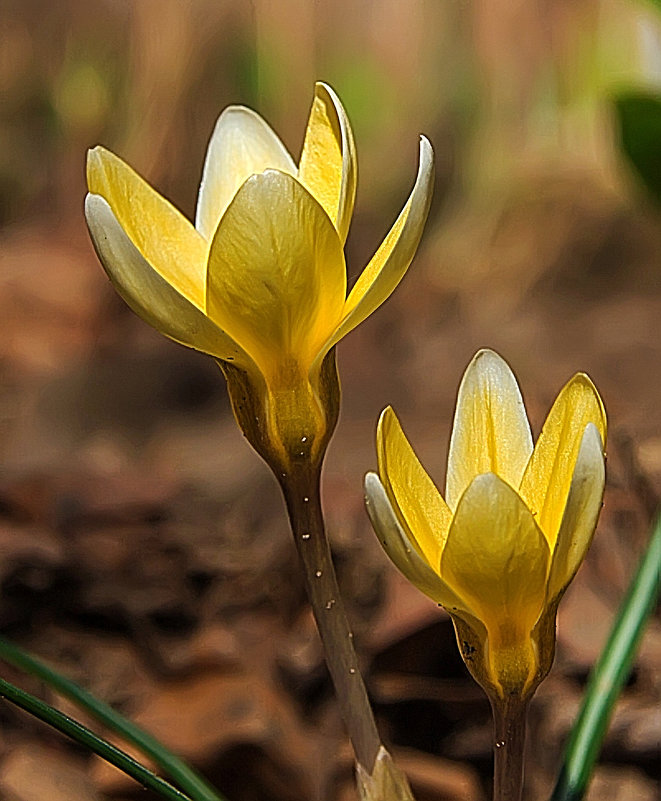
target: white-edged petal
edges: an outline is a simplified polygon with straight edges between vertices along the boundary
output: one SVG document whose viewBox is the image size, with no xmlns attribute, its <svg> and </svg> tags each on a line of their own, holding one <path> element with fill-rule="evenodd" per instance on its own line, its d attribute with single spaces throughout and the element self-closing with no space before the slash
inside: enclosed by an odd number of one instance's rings
<svg viewBox="0 0 661 801">
<path fill-rule="evenodd" d="M 324 346 L 318 358 L 322 358 L 328 350 L 378 308 L 392 293 L 405 274 L 414 256 L 421 238 L 430 207 L 433 188 L 433 150 L 428 140 L 422 135 L 420 142 L 419 164 L 417 178 L 410 196 L 400 215 L 375 254 L 358 279 L 347 298 L 341 322 Z"/>
<path fill-rule="evenodd" d="M 414 546 L 393 508 L 379 476 L 370 471 L 365 478 L 366 508 L 376 534 L 387 555 L 404 575 L 424 593 L 450 611 L 462 610 L 470 613 L 470 607 L 445 583 Z"/>
<path fill-rule="evenodd" d="M 492 472 L 517 489 L 533 450 L 532 436 L 521 393 L 515 377 L 508 364 L 494 351 L 483 349 L 475 355 L 465 372 L 459 388 L 448 457 L 445 500 L 451 509 L 456 509 L 459 499 L 476 476 Z"/>
<path fill-rule="evenodd" d="M 204 308 L 205 298 L 207 243 L 186 217 L 159 193 L 132 168 L 116 155 L 100 145 L 87 152 L 86 172 L 89 193 L 103 197 L 109 205 L 120 226 L 148 263 L 178 292 L 200 309 Z"/>
<path fill-rule="evenodd" d="M 315 94 L 306 131 L 299 167 L 298 178 L 322 206 L 333 222 L 344 244 L 351 221 L 356 191 L 357 177 L 356 154 L 352 131 L 347 115 L 336 93 L 326 84 L 318 82 L 315 87 Z"/>
<path fill-rule="evenodd" d="M 546 535 L 550 548 L 554 549 L 557 536 L 566 504 L 577 456 L 587 424 L 594 423 L 605 442 L 607 422 L 603 404 L 596 388 L 588 376 L 578 372 L 567 382 L 558 395 L 545 421 L 520 485 L 520 494 L 535 515 L 539 526 Z"/>
<path fill-rule="evenodd" d="M 230 106 L 223 111 L 218 119 L 208 146 L 199 190 L 195 223 L 197 229 L 209 242 L 213 236 L 220 219 L 238 190 L 248 177 L 271 168 L 296 176 L 297 169 L 290 155 L 277 135 L 259 114 L 244 106 Z"/>
<path fill-rule="evenodd" d="M 588 423 L 582 438 L 560 527 L 552 558 L 547 594 L 548 603 L 555 601 L 572 580 L 585 556 L 593 536 L 602 503 L 605 481 L 605 465 L 602 440 L 599 431 L 593 423 Z"/>
<path fill-rule="evenodd" d="M 388 494 L 392 499 L 414 543 L 435 571 L 439 569 L 441 552 L 446 539 L 452 515 L 432 480 L 423 467 L 402 429 L 399 421 L 392 407 L 386 407 L 380 416 L 377 428 L 377 450 L 379 474 Z"/>
<path fill-rule="evenodd" d="M 85 213 L 87 222 L 97 254 L 109 278 L 121 296 L 136 314 L 162 333 L 182 344 L 204 352 L 220 359 L 232 361 L 246 367 L 252 364 L 249 358 L 237 344 L 199 309 L 182 295 L 157 272 L 144 258 L 121 227 L 107 201 L 99 195 L 87 194 L 85 201 Z"/>
</svg>

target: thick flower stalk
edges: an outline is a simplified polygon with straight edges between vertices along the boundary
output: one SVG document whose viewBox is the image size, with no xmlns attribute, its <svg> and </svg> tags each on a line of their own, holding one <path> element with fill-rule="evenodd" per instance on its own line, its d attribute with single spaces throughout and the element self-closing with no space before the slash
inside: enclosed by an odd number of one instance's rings
<svg viewBox="0 0 661 801">
<path fill-rule="evenodd" d="M 449 612 L 454 622 L 460 651 L 469 670 L 491 698 L 529 697 L 550 669 L 554 652 L 556 611 L 560 599 L 573 578 L 590 544 L 601 506 L 605 478 L 604 445 L 607 418 L 595 387 L 585 374 L 576 374 L 561 390 L 545 422 L 535 448 L 519 387 L 508 365 L 493 351 L 481 350 L 467 368 L 459 390 L 448 458 L 445 498 L 438 491 L 411 448 L 391 407 L 383 411 L 377 428 L 378 474 L 370 473 L 366 479 L 368 511 L 376 531 L 389 557 L 412 582 Z"/>
<path fill-rule="evenodd" d="M 239 106 L 228 107 L 220 116 L 207 149 L 194 226 L 118 157 L 99 146 L 89 152 L 87 166 L 89 192 L 85 205 L 86 218 L 99 259 L 121 296 L 140 317 L 173 340 L 215 357 L 226 374 L 235 417 L 251 443 L 275 471 L 287 472 L 297 463 L 320 463 L 337 419 L 339 394 L 333 346 L 385 301 L 406 272 L 416 250 L 429 209 L 433 177 L 433 154 L 427 139 L 421 137 L 418 175 L 412 193 L 389 233 L 347 296 L 347 276 L 343 250 L 352 215 L 356 188 L 356 157 L 352 133 L 345 111 L 333 90 L 320 82 L 316 89 L 298 167 L 275 133 L 253 110 Z"/>
</svg>

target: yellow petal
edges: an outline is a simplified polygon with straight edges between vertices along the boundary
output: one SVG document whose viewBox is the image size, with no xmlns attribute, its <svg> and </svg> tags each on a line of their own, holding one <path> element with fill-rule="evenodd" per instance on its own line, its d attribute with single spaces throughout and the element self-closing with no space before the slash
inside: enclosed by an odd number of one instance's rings
<svg viewBox="0 0 661 801">
<path fill-rule="evenodd" d="M 296 167 L 291 157 L 278 137 L 270 127 L 256 112 L 241 106 L 231 106 L 224 110 L 218 120 L 208 146 L 198 198 L 196 214 L 196 228 L 210 242 L 221 218 L 235 194 L 247 178 L 272 167 L 295 176 Z"/>
<path fill-rule="evenodd" d="M 86 220 L 99 258 L 107 274 L 121 296 L 140 317 L 161 332 L 180 343 L 212 355 L 220 359 L 232 361 L 249 370 L 252 364 L 249 358 L 236 343 L 169 283 L 149 264 L 131 241 L 117 220 L 107 201 L 98 195 L 87 194 L 85 205 Z"/>
<path fill-rule="evenodd" d="M 362 273 L 351 291 L 345 305 L 342 320 L 322 350 L 324 353 L 365 319 L 389 297 L 404 275 L 414 256 L 420 240 L 430 207 L 433 185 L 433 151 L 426 137 L 421 137 L 418 175 L 410 197 L 395 223 L 374 256 Z"/>
<path fill-rule="evenodd" d="M 320 206 L 296 179 L 282 172 L 271 170 L 248 179 L 238 192 L 221 221 L 211 247 L 208 272 L 207 310 L 212 319 L 240 344 L 257 362 L 265 375 L 270 376 L 285 362 L 292 361 L 307 369 L 340 316 L 346 289 L 346 274 L 343 251 L 335 228 Z"/>
<path fill-rule="evenodd" d="M 477 475 L 490 472 L 494 473 L 517 489 L 532 450 L 532 439 L 529 425 L 518 384 L 508 364 L 492 350 L 480 350 L 466 369 L 459 389 L 449 451 L 446 484 L 446 501 L 451 509 L 455 509 L 463 492 Z"/>
<path fill-rule="evenodd" d="M 100 146 L 88 151 L 87 166 L 87 180 L 90 193 L 101 196 L 106 200 L 119 224 L 146 261 L 181 295 L 200 309 L 204 308 L 207 243 L 186 218 L 125 163 L 115 155 Z"/>
<path fill-rule="evenodd" d="M 350 224 L 355 199 L 357 176 L 355 147 L 352 131 L 345 111 L 335 92 L 327 84 L 317 83 L 304 141 L 300 162 L 298 177 L 301 182 L 319 202 L 335 225 L 343 243 L 346 239 Z"/>
<path fill-rule="evenodd" d="M 543 426 L 542 431 L 521 483 L 520 494 L 535 514 L 538 524 L 547 537 L 550 548 L 554 548 L 557 534 L 565 507 L 579 447 L 587 424 L 593 423 L 605 441 L 606 420 L 602 402 L 591 380 L 585 374 L 577 374 L 561 390 Z"/>
<path fill-rule="evenodd" d="M 367 473 L 365 480 L 366 508 L 375 532 L 382 546 L 389 557 L 402 573 L 425 594 L 448 609 L 458 609 L 470 611 L 467 604 L 453 589 L 444 582 L 413 543 L 406 529 L 402 526 L 385 489 L 376 473 Z"/>
<path fill-rule="evenodd" d="M 451 513 L 433 482 L 422 466 L 408 441 L 392 408 L 388 406 L 381 415 L 377 429 L 377 446 L 379 473 L 382 481 L 400 514 L 415 545 L 435 571 L 439 569 L 441 552 L 446 539 L 451 520 Z"/>
<path fill-rule="evenodd" d="M 441 576 L 456 592 L 466 599 L 487 628 L 493 647 L 510 647 L 528 638 L 543 609 L 549 560 L 548 546 L 531 513 L 513 488 L 493 473 L 487 473 L 474 479 L 459 501 L 441 558 Z"/>
<path fill-rule="evenodd" d="M 602 439 L 597 427 L 592 423 L 588 423 L 582 438 L 571 481 L 569 492 L 552 558 L 547 595 L 547 605 L 553 604 L 564 591 L 573 578 L 585 555 L 592 539 L 601 507 L 605 481 L 605 468 Z"/>
</svg>

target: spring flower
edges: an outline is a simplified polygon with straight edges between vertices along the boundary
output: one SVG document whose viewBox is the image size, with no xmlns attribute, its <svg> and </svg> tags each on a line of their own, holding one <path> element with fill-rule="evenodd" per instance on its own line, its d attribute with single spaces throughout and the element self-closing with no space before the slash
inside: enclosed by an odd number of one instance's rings
<svg viewBox="0 0 661 801">
<path fill-rule="evenodd" d="M 221 114 L 210 141 L 203 170 L 194 225 L 115 155 L 99 146 L 89 152 L 87 165 L 88 193 L 85 204 L 86 218 L 99 259 L 120 295 L 139 316 L 171 339 L 215 357 L 226 375 L 235 416 L 249 440 L 274 469 L 285 471 L 298 459 L 319 463 L 337 420 L 339 394 L 334 355 L 335 344 L 384 302 L 404 275 L 416 251 L 429 209 L 433 176 L 433 154 L 427 139 L 421 138 L 418 176 L 401 214 L 349 293 L 343 249 L 351 220 L 356 188 L 356 155 L 351 129 L 344 109 L 332 89 L 319 82 L 316 89 L 298 167 L 268 123 L 248 108 L 232 105 Z"/>
<path fill-rule="evenodd" d="M 458 644 L 467 667 L 492 699 L 529 698 L 551 667 L 555 645 L 555 619 L 558 602 L 575 574 L 590 544 L 601 506 L 605 477 L 603 445 L 606 432 L 605 410 L 596 389 L 586 374 L 576 374 L 563 388 L 554 403 L 534 449 L 529 424 L 517 382 L 508 365 L 493 351 L 481 350 L 466 369 L 459 391 L 449 450 L 445 497 L 441 495 L 419 462 L 390 407 L 382 413 L 377 430 L 378 472 L 366 475 L 367 512 L 389 557 L 414 584 L 449 612 L 454 622 Z"/>
</svg>

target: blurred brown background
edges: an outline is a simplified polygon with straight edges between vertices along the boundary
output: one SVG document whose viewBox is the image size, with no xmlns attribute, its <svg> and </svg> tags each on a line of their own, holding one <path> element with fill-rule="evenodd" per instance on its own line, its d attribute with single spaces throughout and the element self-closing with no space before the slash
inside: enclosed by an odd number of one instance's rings
<svg viewBox="0 0 661 801">
<path fill-rule="evenodd" d="M 122 156 L 188 215 L 192 216 L 206 143 L 220 109 L 239 102 L 262 112 L 297 158 L 316 78 L 331 82 L 347 107 L 357 138 L 360 177 L 357 207 L 347 249 L 351 280 L 366 263 L 403 204 L 415 175 L 418 133 L 427 133 L 436 148 L 438 186 L 421 252 L 394 298 L 339 346 L 344 411 L 325 466 L 325 504 L 339 572 L 382 732 L 411 779 L 418 800 L 479 801 L 489 796 L 491 746 L 488 707 L 457 656 L 448 617 L 399 577 L 378 548 L 362 508 L 362 475 L 375 465 L 373 438 L 377 413 L 390 402 L 440 486 L 458 378 L 477 347 L 499 349 L 519 377 L 536 433 L 560 385 L 579 369 L 591 374 L 609 411 L 609 482 L 604 513 L 590 554 L 560 611 L 557 664 L 532 705 L 527 798 L 547 795 L 584 683 L 643 545 L 661 486 L 661 213 L 620 154 L 611 98 L 621 88 L 661 86 L 661 18 L 653 3 L 619 0 L 459 2 L 314 2 L 310 0 L 91 0 L 0 0 L 0 629 L 144 725 L 200 768 L 232 800 L 352 799 L 350 754 L 333 702 L 276 485 L 242 438 L 229 411 L 222 377 L 212 361 L 166 341 L 135 317 L 113 292 L 92 251 L 82 216 L 85 150 L 100 142 Z M 149 794 L 5 703 L 0 706 L 0 795 L 8 801 L 146 799 Z M 656 616 L 617 710 L 589 799 L 656 799 L 660 776 L 661 624 Z M 55 701 L 40 684 L 4 667 L 3 676 Z"/>
</svg>

